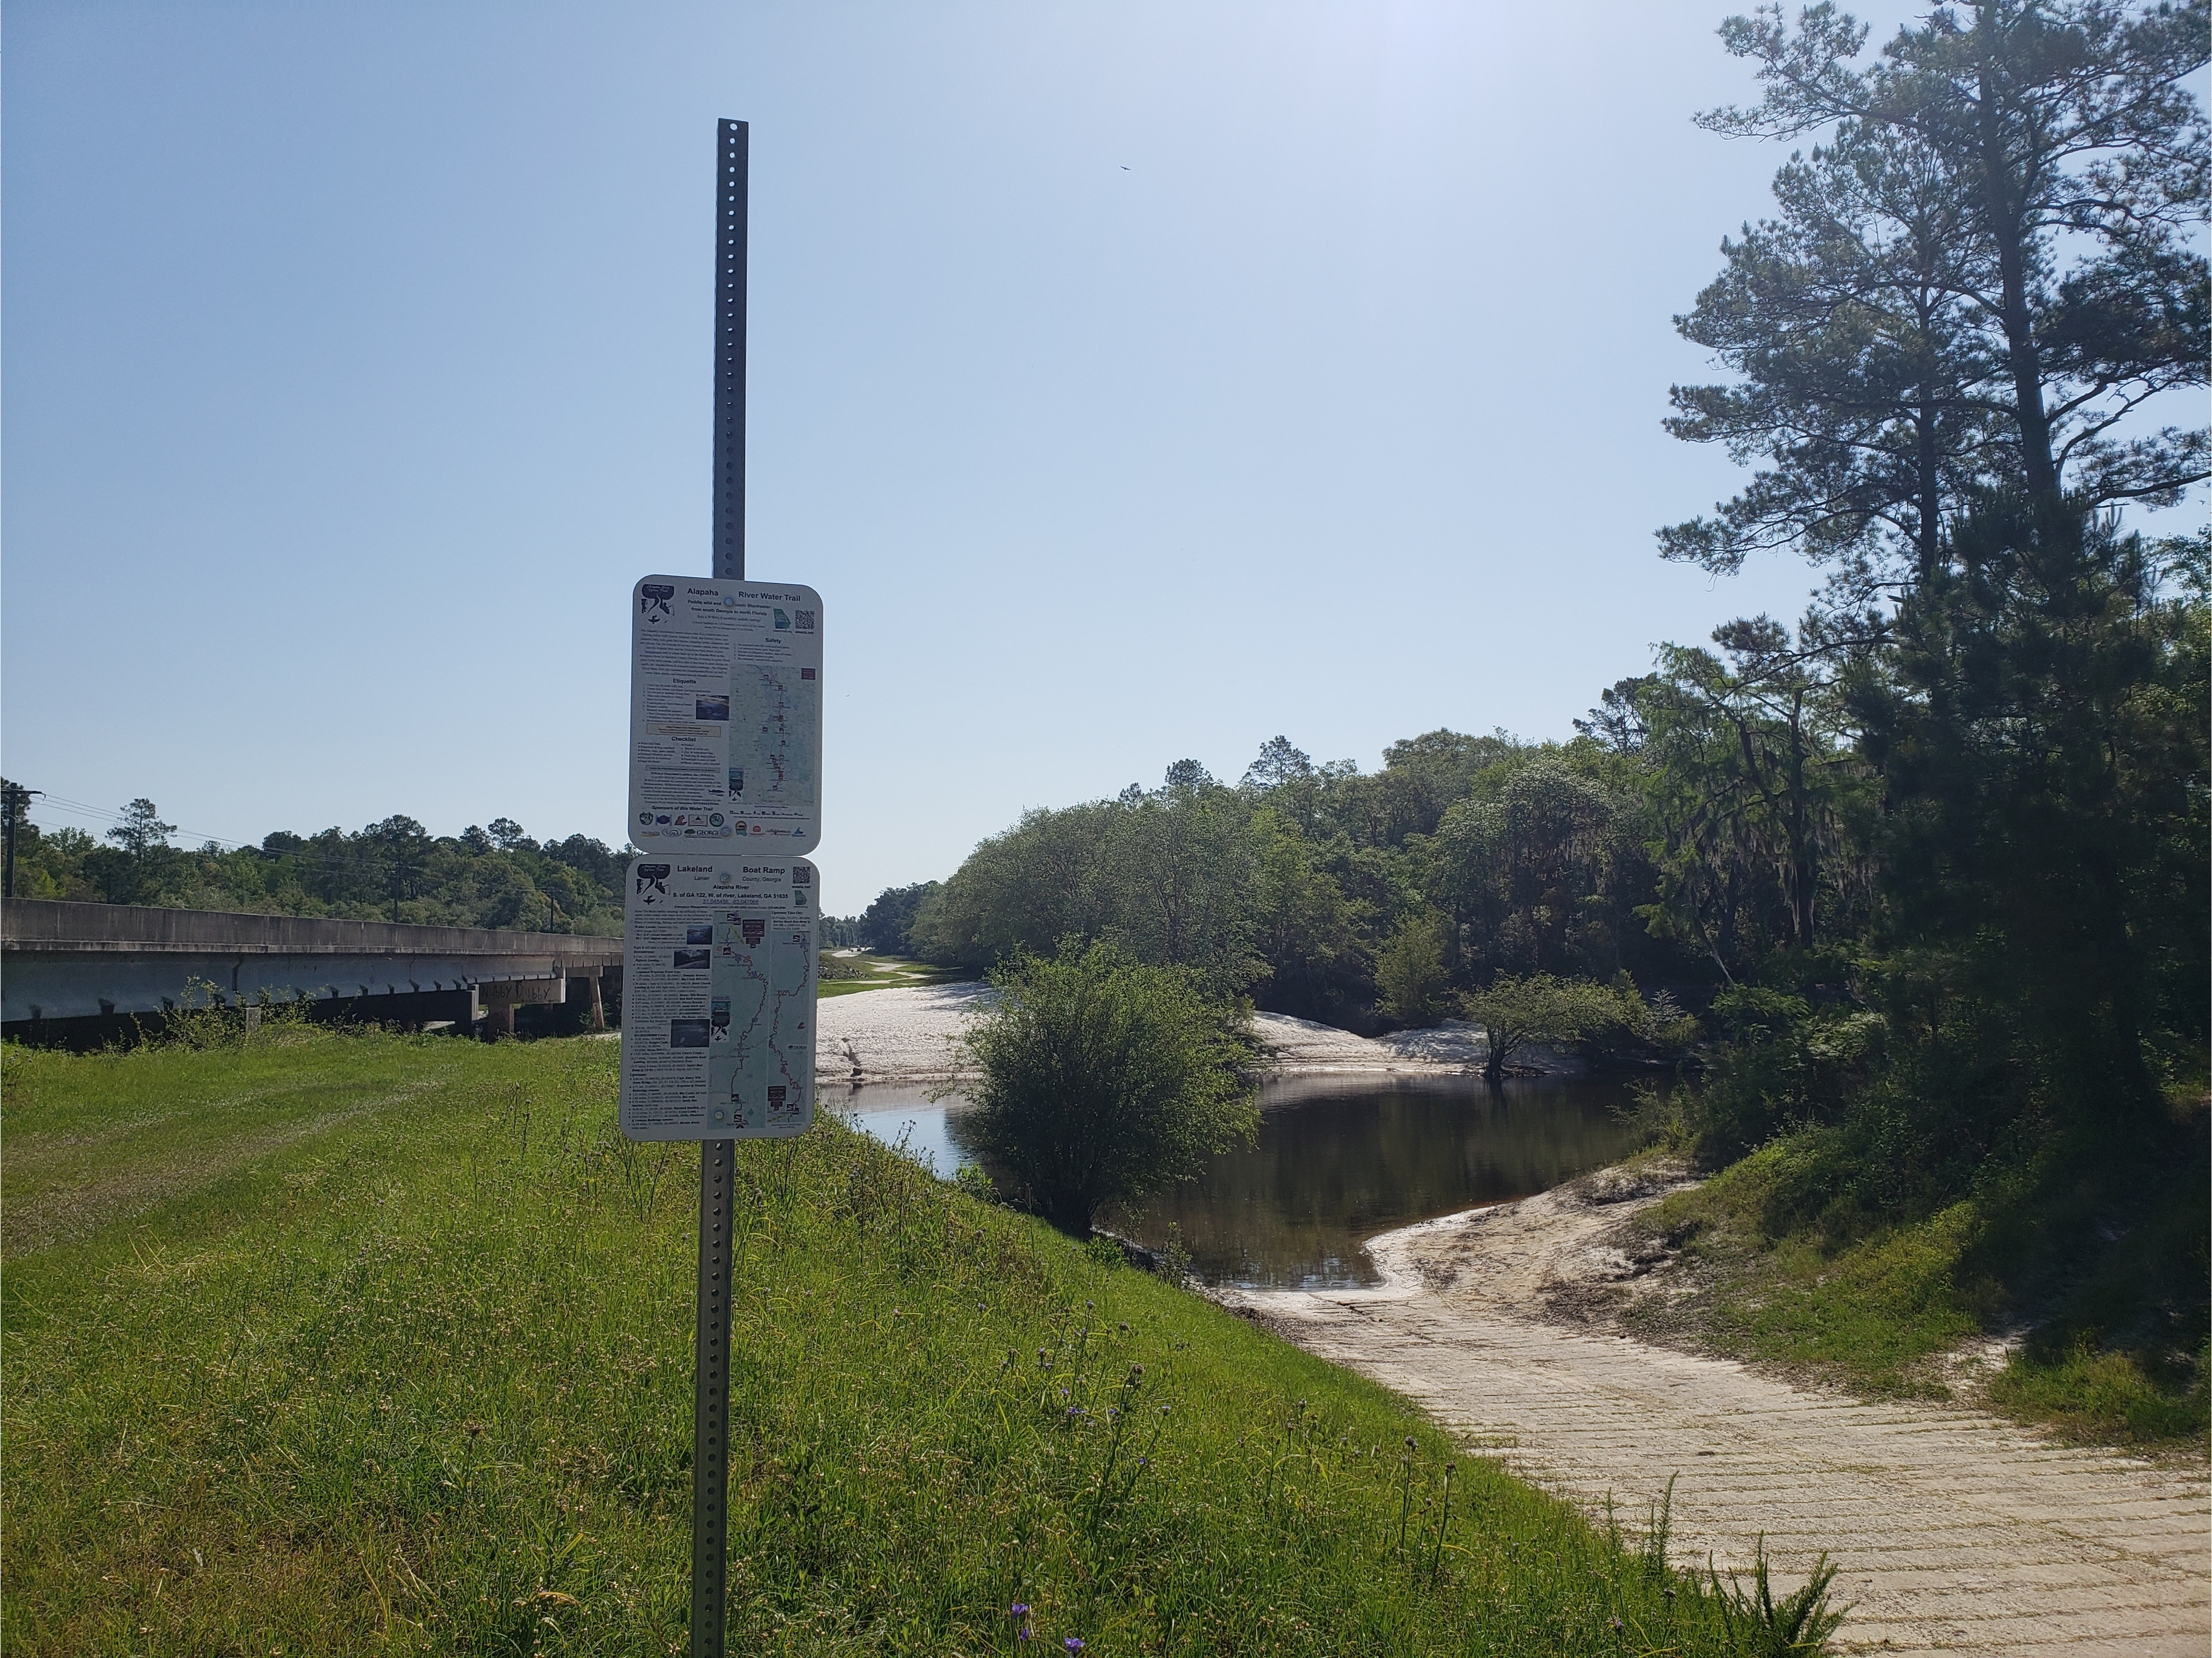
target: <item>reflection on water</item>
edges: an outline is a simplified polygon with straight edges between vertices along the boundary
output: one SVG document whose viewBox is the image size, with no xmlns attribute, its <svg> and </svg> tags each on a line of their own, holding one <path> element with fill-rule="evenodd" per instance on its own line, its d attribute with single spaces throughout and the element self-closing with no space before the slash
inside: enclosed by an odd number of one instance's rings
<svg viewBox="0 0 2212 1658">
<path fill-rule="evenodd" d="M 927 1085 L 889 1084 L 842 1089 L 824 1085 L 817 1086 L 818 1104 L 838 1112 L 850 1124 L 887 1143 L 898 1144 L 941 1178 L 951 1178 L 959 1167 L 978 1163 L 978 1157 L 958 1141 L 951 1121 L 965 1101 L 957 1094 L 933 1102 Z"/>
<path fill-rule="evenodd" d="M 1254 1287 L 1346 1287 L 1376 1281 L 1361 1241 L 1421 1218 L 1531 1194 L 1626 1154 L 1633 1138 L 1613 1112 L 1629 1097 L 1625 1083 L 1540 1078 L 1510 1079 L 1495 1094 L 1477 1077 L 1291 1078 L 1267 1084 L 1257 1145 L 1216 1157 L 1198 1180 L 1170 1189 L 1126 1224 L 1139 1239 L 1157 1244 L 1176 1225 L 1198 1272 L 1209 1281 Z M 823 1101 L 847 1111 L 857 1127 L 889 1141 L 904 1135 L 908 1149 L 945 1176 L 975 1157 L 962 1143 L 958 1096 L 932 1103 L 921 1088 L 868 1087 Z"/>
</svg>

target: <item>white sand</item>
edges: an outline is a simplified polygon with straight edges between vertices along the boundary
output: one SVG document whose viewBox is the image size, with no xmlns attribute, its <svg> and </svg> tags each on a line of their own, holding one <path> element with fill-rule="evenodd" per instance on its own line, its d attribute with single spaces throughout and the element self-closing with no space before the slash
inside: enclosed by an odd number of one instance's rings
<svg viewBox="0 0 2212 1658">
<path fill-rule="evenodd" d="M 864 992 L 824 999 L 817 1010 L 817 1069 L 821 1082 L 944 1081 L 963 1074 L 962 1059 L 954 1047 L 968 1016 L 988 1005 L 994 993 L 986 985 L 967 984 Z M 1372 1039 L 1284 1014 L 1256 1014 L 1254 1025 L 1280 1074 L 1404 1072 L 1434 1073 L 1460 1071 L 1483 1062 L 1486 1044 L 1479 1028 L 1460 1022 Z M 1559 1057 L 1539 1053 L 1532 1061 L 1553 1071 L 1573 1068 Z"/>
</svg>

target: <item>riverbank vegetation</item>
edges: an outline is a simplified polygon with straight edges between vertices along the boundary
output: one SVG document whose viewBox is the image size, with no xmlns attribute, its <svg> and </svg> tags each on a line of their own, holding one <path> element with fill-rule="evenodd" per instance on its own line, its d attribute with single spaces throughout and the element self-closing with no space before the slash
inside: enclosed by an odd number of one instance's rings
<svg viewBox="0 0 2212 1658">
<path fill-rule="evenodd" d="M 1654 1218 L 1700 1244 L 1717 1277 L 1700 1338 L 1733 1351 L 1793 1356 L 1867 1385 L 1942 1388 L 1934 1355 L 1979 1336 L 2030 1333 L 1990 1397 L 2094 1433 L 2153 1437 L 2207 1421 L 2206 1100 L 2212 849 L 2207 747 L 2212 531 L 2146 538 L 2121 522 L 2124 508 L 2178 505 L 2206 477 L 2205 125 L 2191 83 L 2207 62 L 2208 6 L 1978 2 L 1914 21 L 1870 55 L 1863 27 L 1827 7 L 1730 19 L 1721 38 L 1754 72 L 1760 101 L 1698 118 L 1713 132 L 1800 145 L 1776 177 L 1774 214 L 1723 244 L 1723 270 L 1677 325 L 1727 378 L 1674 389 L 1670 431 L 1759 468 L 1736 498 L 1659 533 L 1661 554 L 1723 576 L 1778 549 L 1803 554 L 1822 582 L 1800 623 L 1743 616 L 1605 689 L 1565 743 L 1435 732 L 1390 745 L 1371 775 L 1273 739 L 1233 785 L 1184 760 L 1157 787 L 1025 817 L 915 901 L 906 936 L 921 954 L 972 969 L 1073 933 L 1189 970 L 1264 1007 L 1364 1029 L 1486 1012 L 1504 1043 L 1546 1029 L 1638 1059 L 1679 1054 L 1696 1020 L 1703 1081 L 1650 1126 L 1719 1178 Z M 1645 1018 L 1593 1017 L 1601 993 L 1642 1004 Z"/>
<path fill-rule="evenodd" d="M 687 1608 L 696 1154 L 690 1145 L 631 1146 L 614 1132 L 615 1046 L 586 1040 L 487 1045 L 276 1023 L 265 1033 L 86 1056 L 0 1048 L 0 1248 L 9 1520 L 3 1611 L 11 1648 L 42 1652 L 659 1653 L 682 1649 Z M 1039 1223 L 961 1194 L 886 1148 L 827 1121 L 799 1141 L 740 1146 L 731 1375 L 731 1649 L 753 1653 L 991 1652 L 1084 1643 L 1087 1653 L 1729 1653 L 1778 1650 L 1755 1602 L 1670 1567 L 1455 1448 L 1401 1401 L 1150 1275 L 1118 1268 Z"/>
<path fill-rule="evenodd" d="M 1010 1183 L 1016 1200 L 1078 1238 L 1086 1238 L 1103 1208 L 1140 1205 L 1165 1185 L 1197 1177 L 1209 1159 L 1257 1135 L 1259 1051 L 1244 1005 L 1209 996 L 1188 969 L 1133 962 L 1109 943 L 1070 938 L 1050 957 L 1019 955 L 1001 964 L 991 975 L 997 998 L 962 1038 L 976 1072 L 967 1122 L 972 1145 Z"/>
</svg>

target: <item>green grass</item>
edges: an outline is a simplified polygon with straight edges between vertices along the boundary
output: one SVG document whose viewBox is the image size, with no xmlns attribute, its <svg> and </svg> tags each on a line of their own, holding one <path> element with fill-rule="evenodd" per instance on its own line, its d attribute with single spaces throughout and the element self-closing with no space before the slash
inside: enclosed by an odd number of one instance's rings
<svg viewBox="0 0 2212 1658">
<path fill-rule="evenodd" d="M 76 1057 L 7 1048 L 2 1059 L 6 1555 L 0 1630 L 10 1654 L 676 1653 L 684 1645 L 689 1536 L 695 1149 L 629 1146 L 612 1132 L 616 1045 L 584 1040 L 503 1044 L 289 1029 L 239 1046 Z M 1715 1596 L 1450 1444 L 1400 1400 L 1151 1277 L 1113 1268 L 1039 1224 L 962 1196 L 866 1138 L 826 1123 L 798 1142 L 741 1148 L 732 1371 L 732 1652 L 976 1654 L 1014 1650 L 1024 1601 L 1040 1649 L 1079 1635 L 1090 1653 L 1718 1653 L 1729 1649 Z"/>
<path fill-rule="evenodd" d="M 1887 1229 L 1839 1249 L 1803 1232 L 1768 1235 L 1759 1220 L 1789 1149 L 1786 1142 L 1764 1148 L 1695 1188 L 1675 1193 L 1638 1217 L 1638 1230 L 1680 1242 L 1702 1281 L 1696 1307 L 1655 1303 L 1630 1314 L 1630 1323 L 1658 1327 L 1692 1317 L 1713 1345 L 1739 1356 L 1814 1370 L 1865 1391 L 1889 1394 L 1946 1397 L 1928 1362 L 1956 1347 L 1983 1327 L 1975 1284 L 1961 1284 L 1957 1269 L 1972 1222 L 1971 1205 L 1959 1205 L 1917 1226 Z"/>
<path fill-rule="evenodd" d="M 824 998 L 888 987 L 908 987 L 968 981 L 973 975 L 905 958 L 864 954 L 854 957 L 835 957 L 839 973 L 851 973 L 851 977 L 823 977 L 818 980 L 818 993 Z"/>
<path fill-rule="evenodd" d="M 1638 1216 L 1637 1230 L 1680 1245 L 1695 1294 L 1637 1302 L 1625 1314 L 1630 1328 L 1790 1368 L 1869 1394 L 1953 1400 L 1964 1384 L 1978 1402 L 2074 1438 L 2202 1455 L 2208 1423 L 2205 1333 L 2207 1196 L 2203 1112 L 2182 1113 L 2170 1157 L 2123 1165 L 2057 1148 L 2045 1162 L 1924 1217 L 1884 1222 L 1838 1206 L 1809 1217 L 1804 1193 L 1819 1188 L 1833 1148 L 1817 1130 L 1783 1138 Z M 1993 1375 L 1958 1370 L 1949 1360 L 1996 1335 L 2027 1333 Z"/>
</svg>

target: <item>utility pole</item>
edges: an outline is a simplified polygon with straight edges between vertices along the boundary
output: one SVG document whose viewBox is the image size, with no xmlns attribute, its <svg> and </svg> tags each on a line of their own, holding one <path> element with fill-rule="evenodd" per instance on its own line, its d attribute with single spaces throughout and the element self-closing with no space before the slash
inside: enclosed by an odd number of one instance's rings
<svg viewBox="0 0 2212 1658">
<path fill-rule="evenodd" d="M 701 1141 L 695 1388 L 693 1559 L 690 1627 L 690 1658 L 726 1658 L 727 1427 L 732 1216 L 735 1141 Z M 742 580 L 744 574 L 744 488 L 746 286 L 749 179 L 749 125 L 725 118 L 719 125 L 712 574 L 716 580 Z"/>
<path fill-rule="evenodd" d="M 0 811 L 4 811 L 4 884 L 0 889 L 9 899 L 14 897 L 18 821 L 27 811 L 31 799 L 43 794 L 42 791 L 30 790 L 12 782 L 0 783 Z"/>
</svg>

